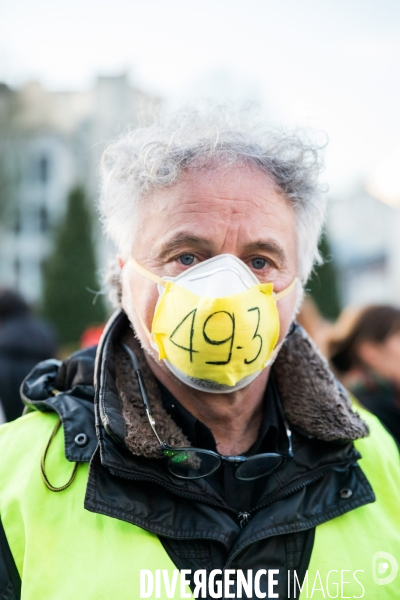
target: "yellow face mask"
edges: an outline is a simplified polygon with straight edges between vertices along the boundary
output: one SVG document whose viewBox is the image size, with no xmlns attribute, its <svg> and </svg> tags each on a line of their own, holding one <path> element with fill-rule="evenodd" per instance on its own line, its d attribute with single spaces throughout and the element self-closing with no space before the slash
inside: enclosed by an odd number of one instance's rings
<svg viewBox="0 0 400 600">
<path fill-rule="evenodd" d="M 135 269 L 145 276 L 158 284 L 160 295 L 152 323 L 150 339 L 153 347 L 157 348 L 160 358 L 181 381 L 197 389 L 217 393 L 230 392 L 248 385 L 272 361 L 280 330 L 280 323 L 276 302 L 295 288 L 296 278 L 288 288 L 278 294 L 273 294 L 273 283 L 259 283 L 251 270 L 239 259 L 232 255 L 220 255 L 190 268 L 176 278 L 160 278 L 132 261 Z"/>
</svg>

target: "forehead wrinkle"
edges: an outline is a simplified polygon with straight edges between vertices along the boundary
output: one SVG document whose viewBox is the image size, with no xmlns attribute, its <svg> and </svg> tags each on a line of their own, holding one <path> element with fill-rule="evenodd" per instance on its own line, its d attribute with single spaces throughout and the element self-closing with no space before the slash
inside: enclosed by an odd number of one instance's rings
<svg viewBox="0 0 400 600">
<path fill-rule="evenodd" d="M 241 195 L 238 191 L 235 195 L 231 196 L 219 194 L 203 194 L 196 192 L 198 193 L 177 195 L 180 205 L 184 205 L 189 206 L 193 205 L 197 206 L 209 202 L 220 202 L 221 206 L 225 206 L 229 203 L 231 203 L 231 210 L 242 210 L 246 208 L 246 205 L 250 204 L 259 207 L 257 200 L 261 200 L 261 203 L 268 204 L 268 197 L 261 194 L 247 192 Z M 282 200 L 287 200 L 283 197 L 282 195 Z"/>
<path fill-rule="evenodd" d="M 269 206 L 269 193 L 278 194 L 285 205 L 289 204 L 285 196 L 279 191 L 275 190 L 269 177 L 262 192 L 246 188 L 226 193 L 226 189 L 220 189 L 216 184 L 215 189 L 210 190 L 210 183 L 212 187 L 212 180 L 202 179 L 195 181 L 189 179 L 185 181 L 181 181 L 171 188 L 151 194 L 151 198 L 154 208 L 160 203 L 154 216 L 165 209 L 165 204 L 163 207 L 163 200 L 165 200 L 164 192 L 168 195 L 172 194 L 173 197 L 178 206 L 175 211 L 175 215 L 189 211 L 192 213 L 202 213 L 203 211 L 218 213 L 221 218 L 225 218 L 225 214 L 229 212 L 238 216 L 246 214 L 251 207 L 263 210 L 263 206 Z M 190 189 L 193 183 L 198 184 L 196 190 Z"/>
<path fill-rule="evenodd" d="M 260 206 L 254 198 L 239 199 L 206 197 L 197 196 L 187 197 L 181 198 L 177 207 L 175 207 L 173 215 L 170 215 L 171 219 L 171 224 L 177 225 L 186 223 L 190 225 L 191 221 L 198 215 L 201 216 L 207 213 L 209 222 L 208 227 L 214 224 L 226 225 L 228 221 L 235 223 L 241 220 L 243 226 L 248 222 L 258 220 L 261 215 L 265 218 L 268 217 L 271 221 L 276 222 L 280 218 L 271 207 L 267 201 Z"/>
</svg>

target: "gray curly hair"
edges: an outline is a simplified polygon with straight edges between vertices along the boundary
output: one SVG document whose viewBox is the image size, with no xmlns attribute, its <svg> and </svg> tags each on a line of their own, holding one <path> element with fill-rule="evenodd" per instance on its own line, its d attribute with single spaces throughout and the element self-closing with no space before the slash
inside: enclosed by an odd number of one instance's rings
<svg viewBox="0 0 400 600">
<path fill-rule="evenodd" d="M 298 234 L 299 277 L 303 284 L 307 281 L 314 263 L 320 261 L 318 246 L 325 215 L 325 202 L 318 179 L 322 164 L 321 150 L 324 144 L 313 142 L 304 130 L 289 134 L 280 129 L 270 127 L 251 110 L 231 111 L 224 107 L 215 107 L 204 112 L 193 110 L 182 110 L 150 126 L 129 131 L 110 143 L 103 155 L 100 168 L 102 181 L 99 209 L 106 234 L 116 245 L 123 257 L 129 256 L 134 246 L 135 233 L 139 226 L 137 209 L 149 193 L 157 189 L 171 186 L 178 181 L 185 169 L 193 167 L 210 169 L 238 164 L 244 164 L 260 170 L 271 177 L 278 189 L 296 210 Z M 118 276 L 114 272 L 114 283 Z"/>
</svg>

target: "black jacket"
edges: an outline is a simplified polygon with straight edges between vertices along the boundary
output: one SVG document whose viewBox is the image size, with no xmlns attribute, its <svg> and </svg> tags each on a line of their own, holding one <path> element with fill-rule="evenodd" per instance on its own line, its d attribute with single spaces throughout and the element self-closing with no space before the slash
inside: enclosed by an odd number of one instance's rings
<svg viewBox="0 0 400 600">
<path fill-rule="evenodd" d="M 62 364 L 57 361 L 47 361 L 38 365 L 21 386 L 23 399 L 29 410 L 55 411 L 61 416 L 64 432 L 66 457 L 72 461 L 91 461 L 85 501 L 85 509 L 132 523 L 158 535 L 169 555 L 178 568 L 197 569 L 279 569 L 282 574 L 277 589 L 281 597 L 287 597 L 287 570 L 296 570 L 300 580 L 310 562 L 315 526 L 375 500 L 373 491 L 357 463 L 359 456 L 350 438 L 366 434 L 365 425 L 351 410 L 343 393 L 332 379 L 330 424 L 311 422 L 296 414 L 296 400 L 282 403 L 292 426 L 294 458 L 284 464 L 273 474 L 259 480 L 260 490 L 258 502 L 244 516 L 227 507 L 218 490 L 208 484 L 207 479 L 179 480 L 169 473 L 144 417 L 143 409 L 138 408 L 135 436 L 129 430 L 126 412 L 135 406 L 137 386 L 133 374 L 127 375 L 119 345 L 122 338 L 140 352 L 129 331 L 129 325 L 125 313 L 119 313 L 110 323 L 97 352 L 95 348 L 78 352 Z M 157 385 L 140 355 L 141 365 L 152 395 L 153 411 L 159 415 L 155 396 Z M 304 354 L 306 346 L 315 351 L 300 329 L 295 328 L 291 343 Z M 160 429 L 165 437 L 181 435 L 174 429 L 169 433 L 167 419 Z M 324 361 L 318 358 L 313 390 L 318 390 L 318 378 Z M 0 568 L 0 585 L 10 571 L 4 564 Z M 341 423 L 342 437 L 336 431 L 334 441 L 326 439 Z M 285 386 L 278 376 L 278 387 L 284 391 Z M 290 362 L 287 354 L 281 360 L 281 364 Z M 320 439 L 309 430 L 319 431 Z M 262 583 L 266 592 L 267 581 Z"/>
</svg>

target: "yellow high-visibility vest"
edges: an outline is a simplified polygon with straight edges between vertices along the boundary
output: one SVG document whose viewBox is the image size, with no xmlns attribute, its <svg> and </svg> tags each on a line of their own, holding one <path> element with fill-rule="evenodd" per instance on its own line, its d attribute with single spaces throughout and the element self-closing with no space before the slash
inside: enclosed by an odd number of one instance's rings
<svg viewBox="0 0 400 600">
<path fill-rule="evenodd" d="M 83 509 L 88 473 L 88 463 L 79 464 L 74 482 L 64 492 L 54 493 L 45 486 L 40 473 L 41 456 L 57 420 L 55 413 L 34 412 L 0 428 L 0 516 L 15 563 L 22 580 L 22 600 L 135 600 L 140 598 L 140 572 L 146 570 L 155 574 L 156 570 L 166 570 L 171 583 L 175 567 L 157 536 L 129 523 Z M 360 465 L 377 495 L 377 501 L 335 518 L 317 527 L 314 547 L 301 598 L 362 597 L 368 600 L 395 600 L 400 598 L 400 573 L 393 581 L 383 585 L 378 584 L 394 567 L 391 563 L 382 574 L 385 559 L 375 559 L 378 572 L 373 579 L 372 564 L 375 553 L 388 552 L 400 565 L 400 468 L 395 444 L 374 417 L 362 411 L 371 428 L 371 437 L 354 443 L 363 456 Z M 63 434 L 60 428 L 50 447 L 46 461 L 46 469 L 49 479 L 54 486 L 61 486 L 69 479 L 73 465 L 64 458 Z M 179 580 L 176 588 L 174 598 L 182 598 Z M 165 586 L 161 585 L 159 598 L 166 599 Z M 150 598 L 156 598 L 155 588 Z M 185 593 L 191 594 L 186 586 Z"/>
</svg>

